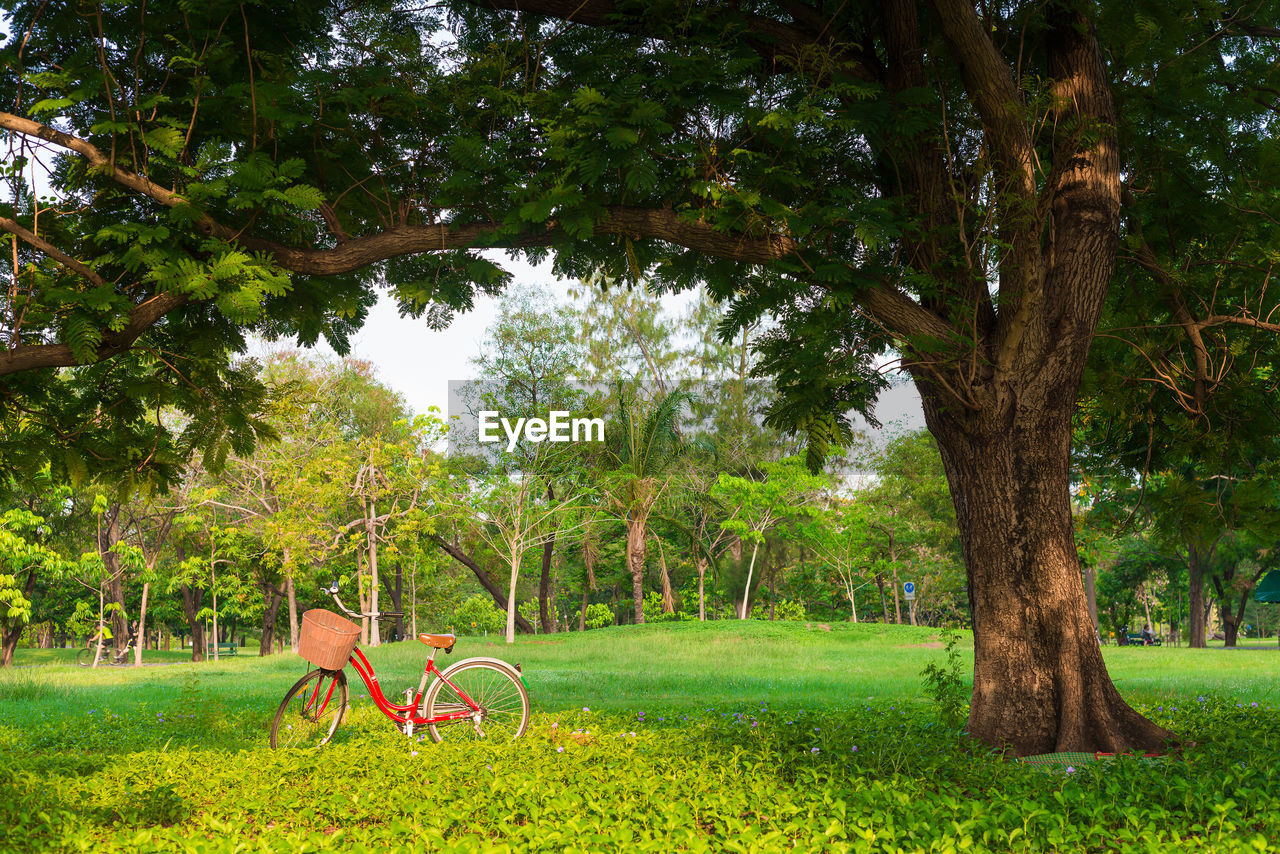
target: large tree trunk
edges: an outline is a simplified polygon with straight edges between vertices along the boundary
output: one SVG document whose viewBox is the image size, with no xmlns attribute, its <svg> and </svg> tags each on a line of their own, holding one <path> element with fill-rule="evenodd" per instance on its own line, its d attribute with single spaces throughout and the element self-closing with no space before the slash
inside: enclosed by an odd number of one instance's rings
<svg viewBox="0 0 1280 854">
<path fill-rule="evenodd" d="M 974 623 L 974 685 L 968 725 L 969 734 L 993 747 L 1021 755 L 1066 751 L 1118 751 L 1165 748 L 1174 737 L 1127 706 L 1109 678 L 1089 616 L 1075 544 L 1069 496 L 1071 423 L 1081 378 L 1114 270 L 1120 227 L 1121 168 L 1114 106 L 1094 24 L 1080 5 L 1050 5 L 1044 39 L 1050 95 L 1047 137 L 1041 148 L 1027 122 L 1016 77 L 990 40 L 970 3 L 934 0 L 931 15 L 957 58 L 964 88 L 982 119 L 996 197 L 996 226 L 1004 247 L 995 272 L 958 255 L 931 236 L 907 247 L 920 272 L 954 279 L 953 293 L 965 306 L 931 304 L 954 324 L 955 348 L 904 349 L 904 361 L 920 389 L 927 426 L 937 441 L 957 514 Z M 901 69 L 889 81 L 893 91 L 920 85 L 924 77 L 912 4 L 893 3 L 886 43 Z M 926 138 L 916 168 L 902 171 L 903 190 L 916 199 L 924 216 L 947 220 L 951 195 Z M 1052 169 L 1039 170 L 1041 151 L 1052 157 Z M 988 299 L 994 283 L 999 300 Z"/>
<path fill-rule="evenodd" d="M 1173 735 L 1134 712 L 1120 697 L 1105 669 L 1081 581 L 1069 503 L 1069 442 L 1072 393 L 1025 395 L 1014 422 L 984 435 L 964 435 L 927 393 L 924 411 L 939 443 L 953 494 L 965 554 L 969 590 L 975 621 L 975 667 L 969 733 L 986 743 L 1022 755 L 1068 751 L 1163 749 Z"/>
</svg>

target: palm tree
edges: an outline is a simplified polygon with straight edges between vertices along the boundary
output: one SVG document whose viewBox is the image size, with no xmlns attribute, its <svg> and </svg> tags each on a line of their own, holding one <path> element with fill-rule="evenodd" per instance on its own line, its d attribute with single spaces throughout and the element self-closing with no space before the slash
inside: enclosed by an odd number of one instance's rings
<svg viewBox="0 0 1280 854">
<path fill-rule="evenodd" d="M 644 573 L 648 522 L 654 508 L 674 477 L 674 465 L 686 448 L 679 431 L 680 408 L 690 400 L 690 396 L 682 391 L 662 392 L 647 402 L 633 390 L 627 391 L 619 384 L 617 397 L 619 410 L 618 426 L 607 446 L 607 458 L 614 468 L 606 477 L 609 504 L 625 523 L 627 532 L 626 551 L 627 565 L 632 577 L 636 624 L 643 623 Z"/>
</svg>

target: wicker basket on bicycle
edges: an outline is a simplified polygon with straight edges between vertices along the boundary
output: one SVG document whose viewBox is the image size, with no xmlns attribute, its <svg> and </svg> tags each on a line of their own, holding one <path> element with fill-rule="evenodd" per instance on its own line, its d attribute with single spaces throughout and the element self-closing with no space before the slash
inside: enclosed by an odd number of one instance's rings
<svg viewBox="0 0 1280 854">
<path fill-rule="evenodd" d="M 322 609 L 315 609 L 304 612 L 299 641 L 299 655 L 321 668 L 327 670 L 339 670 L 344 667 L 360 637 L 360 628 L 354 623 L 335 613 Z"/>
</svg>

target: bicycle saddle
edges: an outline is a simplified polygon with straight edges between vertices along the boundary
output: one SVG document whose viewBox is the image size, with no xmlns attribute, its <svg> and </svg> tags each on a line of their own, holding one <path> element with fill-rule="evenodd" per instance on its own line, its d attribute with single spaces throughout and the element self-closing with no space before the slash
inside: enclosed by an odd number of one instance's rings
<svg viewBox="0 0 1280 854">
<path fill-rule="evenodd" d="M 456 636 L 451 634 L 445 635 L 423 634 L 418 634 L 418 640 L 427 645 L 439 649 L 449 649 L 453 647 L 456 640 Z"/>
</svg>

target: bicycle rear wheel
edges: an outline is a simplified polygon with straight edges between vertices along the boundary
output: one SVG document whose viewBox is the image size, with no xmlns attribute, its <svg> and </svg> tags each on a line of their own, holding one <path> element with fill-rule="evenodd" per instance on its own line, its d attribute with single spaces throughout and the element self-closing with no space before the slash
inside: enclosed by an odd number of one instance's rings
<svg viewBox="0 0 1280 854">
<path fill-rule="evenodd" d="M 77 665 L 84 667 L 92 666 L 96 650 L 93 646 L 80 650 L 77 654 Z M 103 658 L 105 661 L 106 655 L 104 650 Z"/>
<path fill-rule="evenodd" d="M 470 716 L 457 721 L 428 725 L 429 734 L 435 742 L 486 739 L 510 741 L 523 735 L 529 722 L 530 712 L 529 698 L 523 682 L 515 672 L 485 661 L 462 661 L 446 670 L 429 687 L 425 700 L 425 715 L 429 718 L 460 711 L 473 712 Z M 457 691 L 474 701 L 479 708 L 474 710 Z"/>
<path fill-rule="evenodd" d="M 329 742 L 342 720 L 348 703 L 348 687 L 344 672 L 316 669 L 303 676 L 286 694 L 278 709 L 271 729 L 270 744 L 271 748 L 308 747 L 319 747 Z"/>
</svg>

